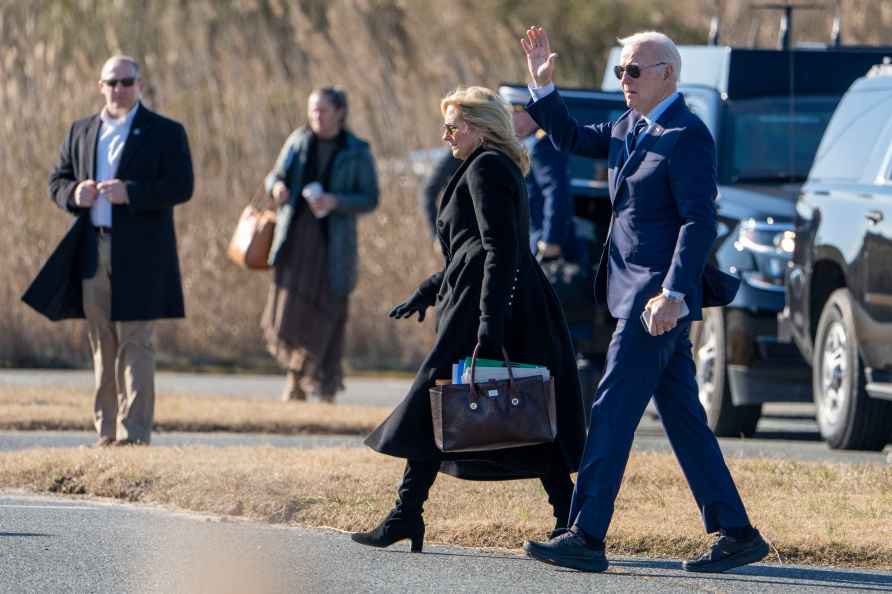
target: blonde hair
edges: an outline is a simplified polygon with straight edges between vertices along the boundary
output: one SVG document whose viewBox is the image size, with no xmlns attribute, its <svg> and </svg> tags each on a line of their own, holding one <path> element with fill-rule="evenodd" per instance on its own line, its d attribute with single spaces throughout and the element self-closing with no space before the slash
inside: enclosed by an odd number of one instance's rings
<svg viewBox="0 0 892 594">
<path fill-rule="evenodd" d="M 509 105 L 497 94 L 488 88 L 477 86 L 457 88 L 441 100 L 441 111 L 444 115 L 450 105 L 457 109 L 468 124 L 480 132 L 484 143 L 505 153 L 520 169 L 524 176 L 528 173 L 530 166 L 528 153 L 517 137 L 514 129 Z"/>
</svg>

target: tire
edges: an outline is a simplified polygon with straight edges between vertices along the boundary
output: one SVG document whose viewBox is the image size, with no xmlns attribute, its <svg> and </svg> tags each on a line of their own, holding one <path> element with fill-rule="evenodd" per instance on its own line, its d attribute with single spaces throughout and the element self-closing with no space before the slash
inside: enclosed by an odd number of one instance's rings
<svg viewBox="0 0 892 594">
<path fill-rule="evenodd" d="M 889 436 L 889 428 L 892 424 L 892 403 L 870 398 L 865 390 L 865 372 L 855 329 L 851 294 L 847 288 L 834 290 L 825 304 L 818 323 L 812 365 L 813 390 L 819 428 L 822 436 L 833 449 L 878 451 L 883 449 Z"/>
<path fill-rule="evenodd" d="M 705 308 L 703 312 L 703 320 L 692 324 L 691 334 L 692 352 L 696 367 L 700 401 L 706 413 L 708 426 L 718 437 L 751 437 L 755 432 L 762 408 L 760 404 L 755 405 L 733 406 L 731 392 L 727 376 L 727 345 L 724 312 L 723 308 Z"/>
</svg>

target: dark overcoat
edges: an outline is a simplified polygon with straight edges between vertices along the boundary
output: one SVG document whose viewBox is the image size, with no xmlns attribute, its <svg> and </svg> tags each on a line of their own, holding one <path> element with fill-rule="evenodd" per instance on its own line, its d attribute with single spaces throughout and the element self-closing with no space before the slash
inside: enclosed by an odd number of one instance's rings
<svg viewBox="0 0 892 594">
<path fill-rule="evenodd" d="M 568 469 L 575 472 L 581 456 L 585 429 L 574 351 L 559 301 L 529 250 L 529 210 L 524 179 L 518 166 L 502 152 L 480 147 L 462 163 L 444 192 L 437 220 L 437 232 L 446 262 L 445 269 L 426 280 L 418 290 L 437 306 L 437 336 L 433 349 L 422 364 L 407 396 L 381 425 L 365 440 L 367 445 L 382 453 L 409 459 L 442 460 L 441 471 L 466 479 L 493 480 L 540 477 L 546 472 L 557 447 Z M 478 325 L 483 320 L 501 336 L 511 361 L 546 365 L 554 376 L 557 402 L 558 436 L 555 443 L 487 452 L 444 454 L 436 448 L 433 435 L 429 390 L 438 378 L 450 378 L 452 364 L 472 353 L 477 341 Z"/>
<path fill-rule="evenodd" d="M 190 199 L 194 186 L 192 163 L 186 132 L 181 124 L 155 113 L 141 105 L 137 107 L 115 176 L 126 184 L 129 204 L 112 205 L 113 246 L 111 255 L 112 285 L 111 321 L 129 321 L 184 317 L 184 302 L 175 236 L 173 207 Z M 97 240 L 90 218 L 90 209 L 74 207 L 73 195 L 78 182 L 95 178 L 97 142 L 101 121 L 99 113 L 74 123 L 62 145 L 59 158 L 49 179 L 49 195 L 55 203 L 76 217 L 68 231 L 22 298 L 29 305 L 52 320 L 84 317 L 81 286 L 83 278 L 92 278 L 96 272 Z"/>
<path fill-rule="evenodd" d="M 347 298 L 355 287 L 358 279 L 358 217 L 373 210 L 378 206 L 379 192 L 375 163 L 369 144 L 345 129 L 339 137 L 340 144 L 329 167 L 325 190 L 335 196 L 336 206 L 325 218 L 328 287 L 337 297 Z M 266 178 L 266 190 L 270 194 L 275 183 L 282 180 L 290 191 L 290 201 L 278 208 L 274 236 L 269 255 L 269 264 L 277 267 L 283 246 L 291 242 L 295 216 L 305 200 L 301 193 L 305 169 L 315 143 L 312 131 L 306 126 L 292 132 L 282 148 L 273 169 Z"/>
</svg>

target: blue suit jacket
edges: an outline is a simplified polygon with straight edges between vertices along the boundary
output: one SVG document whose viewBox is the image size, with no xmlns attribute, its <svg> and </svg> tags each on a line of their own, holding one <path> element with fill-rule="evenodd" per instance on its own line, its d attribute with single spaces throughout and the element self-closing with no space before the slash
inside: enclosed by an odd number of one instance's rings
<svg viewBox="0 0 892 594">
<path fill-rule="evenodd" d="M 640 315 L 647 301 L 665 288 L 685 294 L 691 320 L 701 319 L 704 267 L 716 235 L 716 166 L 714 141 L 705 124 L 688 109 L 682 96 L 671 104 L 647 133 L 641 136 L 631 156 L 623 163 L 625 137 L 642 115 L 630 109 L 613 122 L 582 126 L 571 118 L 557 91 L 526 107 L 530 114 L 560 150 L 607 160 L 613 219 L 596 278 L 596 296 L 617 319 L 628 319 Z"/>
<path fill-rule="evenodd" d="M 560 245 L 563 259 L 576 262 L 580 254 L 573 220 L 574 207 L 570 193 L 567 154 L 558 151 L 546 136 L 532 138 L 528 145 L 530 156 L 530 171 L 526 178 L 530 209 L 530 243 L 533 254 L 537 253 L 537 242 L 541 240 L 546 242 Z"/>
</svg>

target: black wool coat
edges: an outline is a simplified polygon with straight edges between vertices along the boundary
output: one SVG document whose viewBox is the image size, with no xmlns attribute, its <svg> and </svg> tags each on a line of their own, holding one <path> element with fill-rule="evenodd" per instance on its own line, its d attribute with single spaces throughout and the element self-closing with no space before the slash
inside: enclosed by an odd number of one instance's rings
<svg viewBox="0 0 892 594">
<path fill-rule="evenodd" d="M 382 424 L 369 435 L 365 444 L 382 453 L 409 459 L 442 460 L 440 470 L 464 479 L 493 480 L 541 477 L 558 454 L 570 471 L 577 470 L 586 433 L 574 351 L 559 301 L 529 249 L 529 210 L 524 179 L 518 166 L 502 152 L 480 147 L 462 163 L 445 190 L 437 217 L 437 232 L 446 261 L 445 269 L 426 280 L 418 289 L 437 310 L 437 336 L 433 349 L 421 365 L 408 395 Z M 452 364 L 470 355 L 476 345 L 479 321 L 484 321 L 500 335 L 512 361 L 541 364 L 549 367 L 555 382 L 559 434 L 555 443 L 485 452 L 445 454 L 436 448 L 433 436 L 429 390 L 439 378 L 450 378 Z"/>
<path fill-rule="evenodd" d="M 115 177 L 126 184 L 130 203 L 112 206 L 112 290 L 111 321 L 129 321 L 184 317 L 184 302 L 176 244 L 173 207 L 190 199 L 194 188 L 193 168 L 185 129 L 181 124 L 155 113 L 140 105 L 136 110 Z M 90 209 L 78 208 L 73 204 L 74 189 L 81 180 L 95 179 L 97 141 L 101 123 L 99 113 L 74 123 L 62 145 L 59 158 L 49 179 L 49 198 L 76 217 L 67 233 L 21 299 L 51 320 L 84 317 L 81 285 L 84 278 L 93 278 L 97 263 L 97 240 L 90 218 Z"/>
</svg>

